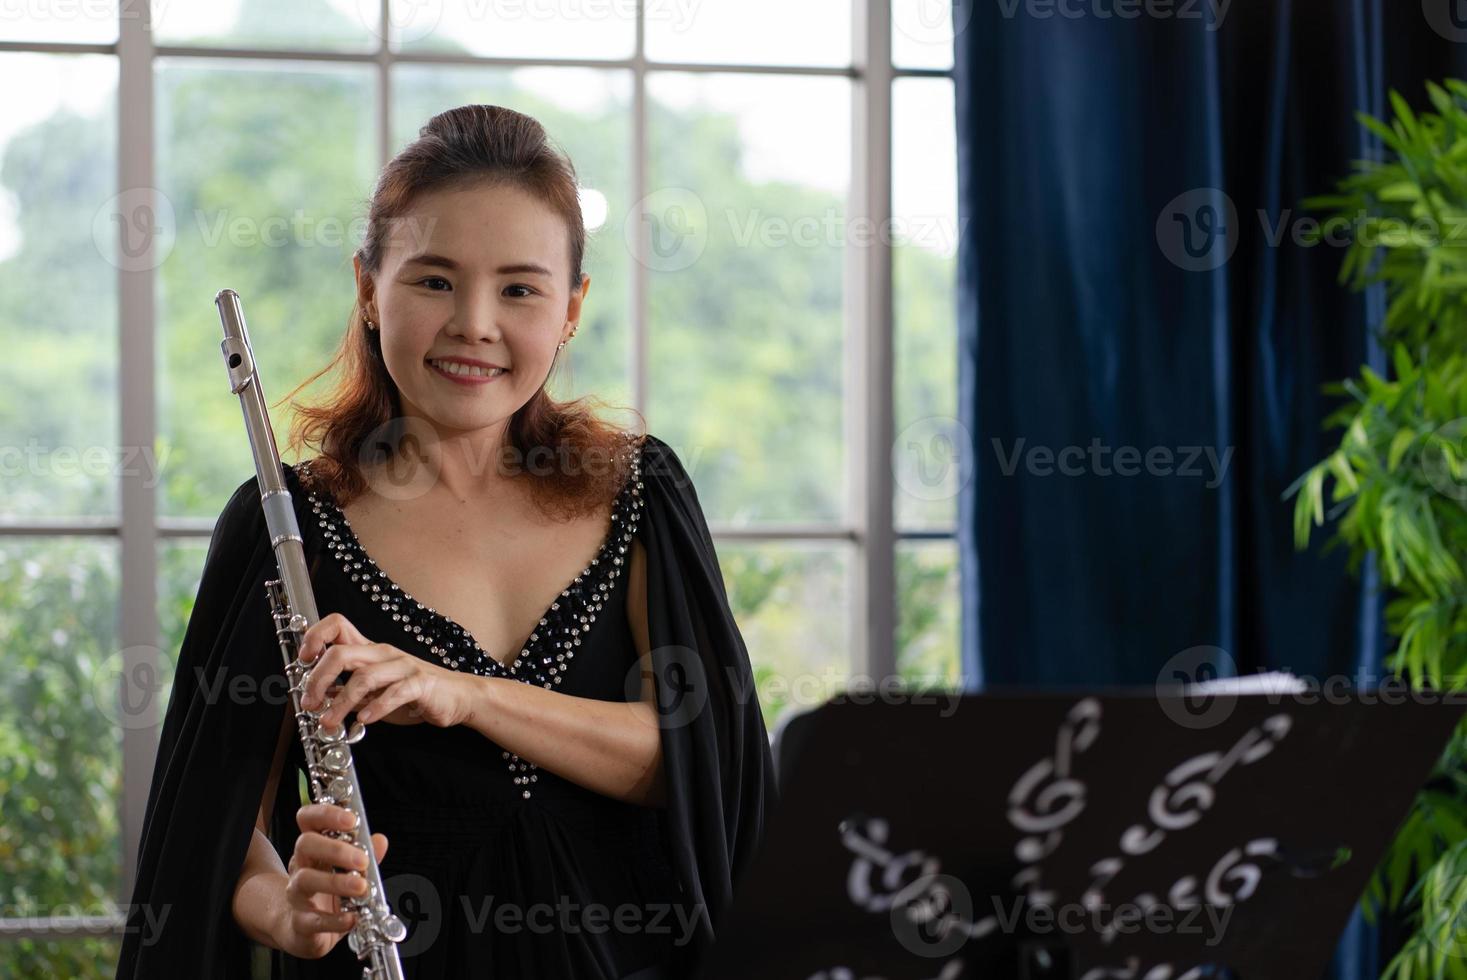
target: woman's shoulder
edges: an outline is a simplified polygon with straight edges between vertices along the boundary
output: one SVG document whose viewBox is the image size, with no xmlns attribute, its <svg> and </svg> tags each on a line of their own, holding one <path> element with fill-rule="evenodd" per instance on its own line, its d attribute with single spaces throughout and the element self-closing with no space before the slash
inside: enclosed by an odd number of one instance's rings
<svg viewBox="0 0 1467 980">
<path fill-rule="evenodd" d="M 221 509 L 214 526 L 213 538 L 234 540 L 268 536 L 258 474 L 253 474 L 241 481 L 233 491 Z M 304 528 L 307 522 L 304 503 L 305 493 L 302 482 L 302 464 L 294 465 L 282 462 L 286 488 L 290 492 L 298 523 Z"/>
<path fill-rule="evenodd" d="M 679 454 L 670 443 L 647 431 L 639 437 L 642 479 L 646 481 L 653 481 L 659 488 L 692 490 L 692 478 Z"/>
</svg>

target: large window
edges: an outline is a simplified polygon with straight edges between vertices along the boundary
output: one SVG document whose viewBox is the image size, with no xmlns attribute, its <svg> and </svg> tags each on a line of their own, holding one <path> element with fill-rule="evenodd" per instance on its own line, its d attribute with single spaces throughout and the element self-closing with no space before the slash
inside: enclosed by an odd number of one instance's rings
<svg viewBox="0 0 1467 980">
<path fill-rule="evenodd" d="M 213 521 L 231 491 L 254 471 L 236 400 L 226 387 L 213 294 L 226 285 L 243 295 L 269 398 L 276 399 L 322 366 L 343 330 L 354 290 L 350 259 L 376 171 L 435 112 L 467 101 L 505 104 L 539 118 L 576 164 L 590 231 L 588 308 L 555 395 L 591 392 L 638 409 L 685 461 L 700 491 L 772 729 L 786 711 L 812 707 L 859 675 L 958 684 L 955 500 L 964 472 L 956 423 L 954 275 L 957 236 L 950 9 L 929 0 L 706 0 L 698 4 L 399 4 L 390 0 L 169 0 L 157 3 L 10 4 L 0 21 L 0 263 L 0 449 L 4 454 L 0 525 L 0 975 L 110 977 L 171 669 L 190 611 Z"/>
</svg>

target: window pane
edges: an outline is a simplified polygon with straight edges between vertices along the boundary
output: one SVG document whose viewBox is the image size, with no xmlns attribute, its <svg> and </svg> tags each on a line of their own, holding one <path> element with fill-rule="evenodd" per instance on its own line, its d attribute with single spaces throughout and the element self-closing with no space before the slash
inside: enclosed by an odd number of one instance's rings
<svg viewBox="0 0 1467 980">
<path fill-rule="evenodd" d="M 777 0 L 704 0 L 694 4 L 648 2 L 646 18 L 646 49 L 650 60 L 685 63 L 840 66 L 852 63 L 851 4 L 848 0 L 802 0 L 798 4 Z"/>
<path fill-rule="evenodd" d="M 161 719 L 166 711 L 172 688 L 173 673 L 186 629 L 197 595 L 209 543 L 207 536 L 160 539 L 157 546 L 158 565 L 157 593 L 160 637 L 159 674 L 157 717 Z M 268 607 L 263 589 L 261 596 L 262 611 Z"/>
<path fill-rule="evenodd" d="M 420 0 L 393 0 L 391 27 L 394 47 L 408 52 L 465 53 L 481 56 L 525 58 L 631 58 L 635 42 L 635 6 L 630 3 L 549 3 L 520 0 L 512 2 L 424 3 Z"/>
<path fill-rule="evenodd" d="M 0 976 L 19 978 L 67 978 L 71 980 L 111 980 L 115 977 L 117 961 L 120 951 L 120 940 L 107 938 L 68 938 L 64 940 L 36 941 L 29 940 L 5 941 L 0 946 Z M 80 935 L 79 930 L 68 934 L 72 937 Z"/>
<path fill-rule="evenodd" d="M 62 2 L 44 3 L 31 1 L 8 4 L 0 10 L 0 40 L 26 42 L 112 43 L 118 39 L 118 0 L 90 0 L 67 3 Z M 5 91 L 24 91 L 33 97 L 37 89 L 6 88 Z"/>
<path fill-rule="evenodd" d="M 750 656 L 765 723 L 771 734 L 783 710 L 810 710 L 846 688 L 850 673 L 850 598 L 853 549 L 847 545 L 801 542 L 777 543 L 718 542 L 717 551 L 731 607 Z"/>
<path fill-rule="evenodd" d="M 166 58 L 158 69 L 158 183 L 175 216 L 177 235 L 159 269 L 159 444 L 166 457 L 159 510 L 166 515 L 217 517 L 229 494 L 254 471 L 238 400 L 229 390 L 220 350 L 221 331 L 213 296 L 226 285 L 240 292 L 278 442 L 284 447 L 291 416 L 278 401 L 328 363 L 346 328 L 355 293 L 351 255 L 360 241 L 365 200 L 376 172 L 374 69 L 353 67 L 307 68 L 281 63 L 222 68 Z M 310 401 L 334 379 L 330 374 L 297 397 Z"/>
<path fill-rule="evenodd" d="M 380 18 L 377 0 L 308 0 L 304 2 L 248 2 L 244 0 L 152 0 L 153 33 L 157 43 L 240 48 L 264 48 L 350 50 L 371 50 L 380 46 Z M 219 120 L 230 120 L 228 113 L 221 113 Z"/>
<path fill-rule="evenodd" d="M 847 512 L 843 432 L 843 248 L 850 159 L 850 87 L 847 79 L 656 73 L 649 76 L 650 191 L 626 226 L 628 241 L 641 232 L 649 273 L 649 428 L 683 452 L 711 523 L 750 524 L 777 521 L 840 522 Z"/>
<path fill-rule="evenodd" d="M 113 56 L 0 55 L 0 91 L 27 93 L 25 98 L 0 99 L 0 346 L 7 352 L 0 365 L 0 511 L 7 517 L 60 517 L 116 515 L 118 509 L 116 489 L 120 457 L 117 444 L 117 221 L 128 202 L 116 196 L 116 128 L 117 68 Z"/>
<path fill-rule="evenodd" d="M 898 541 L 897 554 L 898 624 L 896 642 L 898 674 L 912 686 L 955 689 L 960 685 L 959 633 L 960 617 L 958 582 L 959 576 L 956 543 L 951 540 Z"/>
<path fill-rule="evenodd" d="M 121 731 L 126 719 L 117 700 L 122 673 L 115 631 L 118 608 L 118 549 L 115 541 L 78 538 L 21 538 L 0 542 L 0 776 L 0 882 L 4 882 L 5 915 L 16 918 L 115 914 L 120 872 Z M 24 965 L 31 954 L 0 941 L 0 976 L 48 976 Z M 86 944 L 62 946 L 63 962 L 79 966 L 89 955 Z M 69 969 L 51 975 L 73 976 Z"/>
<path fill-rule="evenodd" d="M 892 454 L 896 484 L 895 519 L 900 528 L 951 528 L 956 522 L 956 497 L 964 481 L 972 476 L 973 446 L 957 420 L 956 265 L 956 162 L 953 89 L 950 79 L 906 78 L 895 80 L 893 94 L 893 258 L 895 446 Z"/>
<path fill-rule="evenodd" d="M 948 69 L 953 68 L 954 42 L 954 17 L 951 0 L 900 0 L 892 4 L 892 60 L 898 67 Z M 971 15 L 971 8 L 966 6 L 958 15 L 964 17 L 964 26 Z"/>
<path fill-rule="evenodd" d="M 492 69 L 451 69 L 405 66 L 394 72 L 394 151 L 407 144 L 433 115 L 466 103 L 496 104 L 524 112 L 540 122 L 556 145 L 572 159 L 582 191 L 582 210 L 588 236 L 583 270 L 592 277 L 576 337 L 560 355 L 548 387 L 554 398 L 568 399 L 594 393 L 613 406 L 630 406 L 630 259 L 617 217 L 626 213 L 630 204 L 631 80 L 628 72 L 562 68 Z"/>
</svg>

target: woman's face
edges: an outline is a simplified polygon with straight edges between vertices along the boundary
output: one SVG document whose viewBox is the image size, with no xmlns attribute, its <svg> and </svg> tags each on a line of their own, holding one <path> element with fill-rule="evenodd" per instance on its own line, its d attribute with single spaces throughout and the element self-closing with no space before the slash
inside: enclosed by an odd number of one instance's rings
<svg viewBox="0 0 1467 980">
<path fill-rule="evenodd" d="M 586 275 L 579 290 L 570 291 L 568 231 L 561 217 L 517 186 L 479 186 L 424 195 L 390 231 L 378 276 L 368 279 L 356 262 L 358 288 L 368 317 L 379 326 L 386 368 L 399 389 L 405 414 L 422 418 L 447 431 L 472 431 L 505 423 L 545 383 L 559 344 L 574 331 L 590 281 Z M 465 370 L 466 361 L 507 369 L 495 377 L 448 373 Z"/>
</svg>

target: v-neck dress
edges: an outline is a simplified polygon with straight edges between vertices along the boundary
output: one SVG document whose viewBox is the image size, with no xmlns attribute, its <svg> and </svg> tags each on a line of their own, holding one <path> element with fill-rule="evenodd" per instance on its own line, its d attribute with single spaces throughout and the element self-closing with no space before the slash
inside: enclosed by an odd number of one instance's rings
<svg viewBox="0 0 1467 980">
<path fill-rule="evenodd" d="M 524 760 L 469 728 L 375 723 L 353 750 L 371 829 L 386 835 L 390 846 L 381 866 L 390 901 L 411 930 L 400 948 L 408 978 L 657 978 L 673 947 L 697 926 L 682 906 L 658 809 L 630 804 L 592 791 Z M 638 658 L 625 611 L 626 570 L 643 509 L 640 447 L 629 441 L 630 477 L 614 500 L 610 530 L 592 561 L 561 591 L 508 668 L 483 650 L 465 628 L 405 592 L 370 558 L 329 493 L 299 489 L 300 474 L 288 468 L 293 491 L 307 498 L 303 533 L 320 614 L 341 612 L 368 637 L 450 669 L 535 685 L 574 697 L 626 702 L 640 695 Z M 323 960 L 282 963 L 285 976 L 359 979 L 362 968 L 343 941 Z"/>
</svg>

